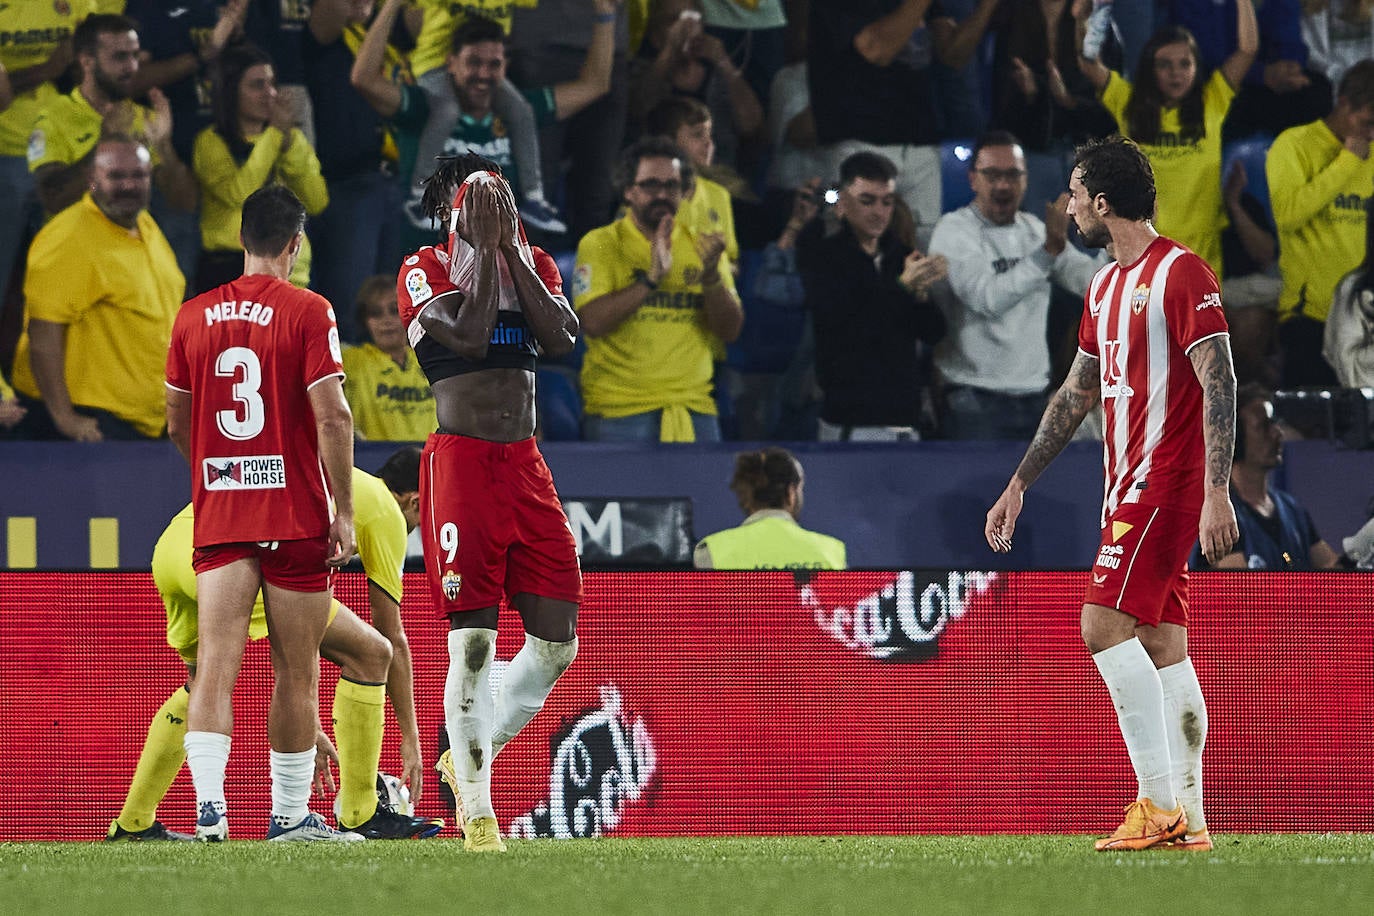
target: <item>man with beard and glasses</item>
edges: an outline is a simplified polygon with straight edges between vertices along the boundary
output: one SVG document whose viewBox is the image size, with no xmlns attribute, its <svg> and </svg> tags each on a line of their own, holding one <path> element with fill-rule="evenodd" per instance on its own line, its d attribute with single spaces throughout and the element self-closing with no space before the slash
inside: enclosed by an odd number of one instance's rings
<svg viewBox="0 0 1374 916">
<path fill-rule="evenodd" d="M 720 441 L 721 435 L 712 388 L 712 335 L 727 344 L 738 338 L 744 319 L 722 233 L 704 231 L 675 218 L 694 177 L 689 159 L 670 139 L 648 136 L 626 149 L 615 176 L 626 206 L 625 216 L 584 236 L 578 246 L 573 284 L 574 303 L 589 343 L 581 374 L 585 439 L 604 441 Z"/>
<path fill-rule="evenodd" d="M 152 110 L 132 101 L 130 94 L 139 66 L 139 41 L 134 20 L 125 16 L 95 13 L 82 22 L 73 33 L 73 45 L 82 78 L 69 95 L 56 97 L 38 113 L 28 145 L 28 164 L 36 184 L 38 197 L 49 217 L 78 201 L 90 179 L 92 152 L 102 134 L 122 134 L 144 139 L 152 158 L 153 179 L 168 202 L 179 209 L 194 210 L 198 198 L 195 176 L 172 147 L 172 116 L 169 102 L 159 89 L 148 90 Z"/>
<path fill-rule="evenodd" d="M 945 434 L 952 439 L 1030 439 L 1036 430 L 1050 378 L 1050 353 L 1046 337 L 1053 284 L 1081 297 L 1102 261 L 1090 257 L 1067 243 L 1067 193 L 1046 205 L 1044 220 L 1020 209 L 1027 187 L 1027 167 L 1019 139 L 1005 131 L 992 131 L 979 138 L 967 170 L 975 199 L 968 205 L 939 218 L 929 250 L 948 259 L 948 286 L 935 290 L 949 322 L 949 334 L 936 350 L 935 361 L 945 381 Z"/>
<path fill-rule="evenodd" d="M 89 193 L 58 214 L 38 233 L 29 251 L 25 284 L 25 327 L 16 352 L 12 382 L 28 412 L 17 433 L 26 438 L 87 440 L 159 438 L 165 428 L 163 363 L 186 283 L 170 247 L 147 209 L 151 190 L 151 158 L 144 144 L 126 136 L 113 135 L 102 138 L 93 151 Z"/>
<path fill-rule="evenodd" d="M 1155 182 L 1149 160 L 1135 143 L 1117 136 L 1079 147 L 1069 185 L 1068 214 L 1089 246 L 1107 248 L 1114 260 L 1094 275 L 1085 299 L 1076 356 L 1066 380 L 1053 395 L 1024 458 L 985 520 L 985 539 L 995 552 L 1009 552 L 1025 492 L 1066 445 L 1088 412 L 1100 402 L 1104 411 L 1105 485 L 1100 544 L 1080 611 L 1080 632 L 1111 697 L 1137 781 L 1137 793 L 1117 830 L 1095 843 L 1098 851 L 1140 850 L 1157 847 L 1202 851 L 1213 849 L 1203 812 L 1202 755 L 1207 733 L 1207 708 L 1188 650 L 1188 557 L 1195 541 L 1213 564 L 1231 551 L 1239 533 L 1228 490 L 1235 436 L 1235 383 L 1226 322 L 1216 275 L 1202 258 L 1154 230 Z"/>
</svg>

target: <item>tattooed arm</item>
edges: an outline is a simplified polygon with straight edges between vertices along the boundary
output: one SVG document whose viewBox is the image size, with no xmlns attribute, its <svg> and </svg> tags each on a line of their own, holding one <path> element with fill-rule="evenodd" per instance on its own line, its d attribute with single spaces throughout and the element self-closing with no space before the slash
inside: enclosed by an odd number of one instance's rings
<svg viewBox="0 0 1374 916">
<path fill-rule="evenodd" d="M 1207 561 L 1214 564 L 1229 552 L 1240 536 L 1229 494 L 1229 480 L 1234 449 L 1236 416 L 1235 397 L 1235 379 L 1228 336 L 1218 335 L 1197 343 L 1188 354 L 1203 392 L 1203 433 L 1205 457 L 1204 503 L 1199 524 L 1199 541 Z"/>
<path fill-rule="evenodd" d="M 1003 493 L 987 515 L 985 526 L 985 536 L 991 548 L 998 552 L 1009 552 L 1016 521 L 1021 511 L 1024 491 L 1034 482 L 1070 440 L 1089 411 L 1099 402 L 1101 394 L 1099 360 L 1079 350 L 1065 381 L 1052 397 L 1043 415 L 1036 433 L 1026 453 Z"/>
</svg>

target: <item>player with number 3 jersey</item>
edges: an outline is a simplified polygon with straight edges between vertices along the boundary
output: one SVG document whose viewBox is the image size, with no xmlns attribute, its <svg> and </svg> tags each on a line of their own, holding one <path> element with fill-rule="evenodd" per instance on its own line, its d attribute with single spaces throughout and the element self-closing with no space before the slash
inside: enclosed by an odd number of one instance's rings
<svg viewBox="0 0 1374 916">
<path fill-rule="evenodd" d="M 245 251 L 244 276 L 184 303 L 174 323 L 166 370 L 168 433 L 191 467 L 194 514 L 193 557 L 198 598 L 198 676 L 188 704 L 185 748 L 197 796 L 197 839 L 219 842 L 228 837 L 224 782 L 233 720 L 232 699 L 255 601 L 261 589 L 271 641 L 275 683 L 268 720 L 272 781 L 272 814 L 266 837 L 271 840 L 350 840 L 362 835 L 337 831 L 308 809 L 318 729 L 318 655 L 331 604 L 331 570 L 347 562 L 356 550 L 351 483 L 353 424 L 342 386 L 342 364 L 336 324 L 328 301 L 287 283 L 304 241 L 305 208 L 290 190 L 271 184 L 249 195 L 242 208 L 241 237 Z"/>
</svg>

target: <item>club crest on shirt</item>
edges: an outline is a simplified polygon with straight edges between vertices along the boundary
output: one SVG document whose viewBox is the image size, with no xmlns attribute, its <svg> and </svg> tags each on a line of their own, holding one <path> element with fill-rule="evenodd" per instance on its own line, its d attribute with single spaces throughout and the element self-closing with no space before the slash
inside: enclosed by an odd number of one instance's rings
<svg viewBox="0 0 1374 916">
<path fill-rule="evenodd" d="M 424 270 L 418 267 L 411 270 L 406 274 L 405 287 L 412 300 L 412 305 L 417 305 L 430 299 L 433 294 L 432 289 L 429 284 Z"/>
<path fill-rule="evenodd" d="M 1136 315 L 1141 314 L 1149 300 L 1150 292 L 1150 287 L 1144 284 L 1140 284 L 1135 289 L 1131 298 L 1131 305 L 1132 313 Z"/>
<path fill-rule="evenodd" d="M 446 599 L 452 601 L 456 600 L 461 588 L 461 575 L 451 570 L 446 570 L 441 579 L 441 586 Z"/>
<path fill-rule="evenodd" d="M 591 268 L 589 264 L 585 263 L 576 264 L 572 279 L 572 291 L 574 298 L 584 296 L 590 288 L 591 284 Z"/>
</svg>

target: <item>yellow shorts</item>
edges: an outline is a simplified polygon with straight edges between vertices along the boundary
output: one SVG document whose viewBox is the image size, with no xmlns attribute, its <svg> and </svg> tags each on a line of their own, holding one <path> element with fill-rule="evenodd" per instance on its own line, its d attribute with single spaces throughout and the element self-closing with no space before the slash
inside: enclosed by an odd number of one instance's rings
<svg viewBox="0 0 1374 916">
<path fill-rule="evenodd" d="M 198 605 L 195 574 L 192 568 L 191 528 L 192 522 L 189 513 L 175 517 L 155 547 L 151 564 L 154 582 L 162 599 L 167 617 L 167 642 L 188 666 L 195 665 L 198 648 Z M 248 634 L 250 640 L 257 640 L 269 635 L 263 599 L 259 593 L 252 610 Z M 332 600 L 328 624 L 332 623 L 342 606 L 337 600 Z"/>
</svg>

